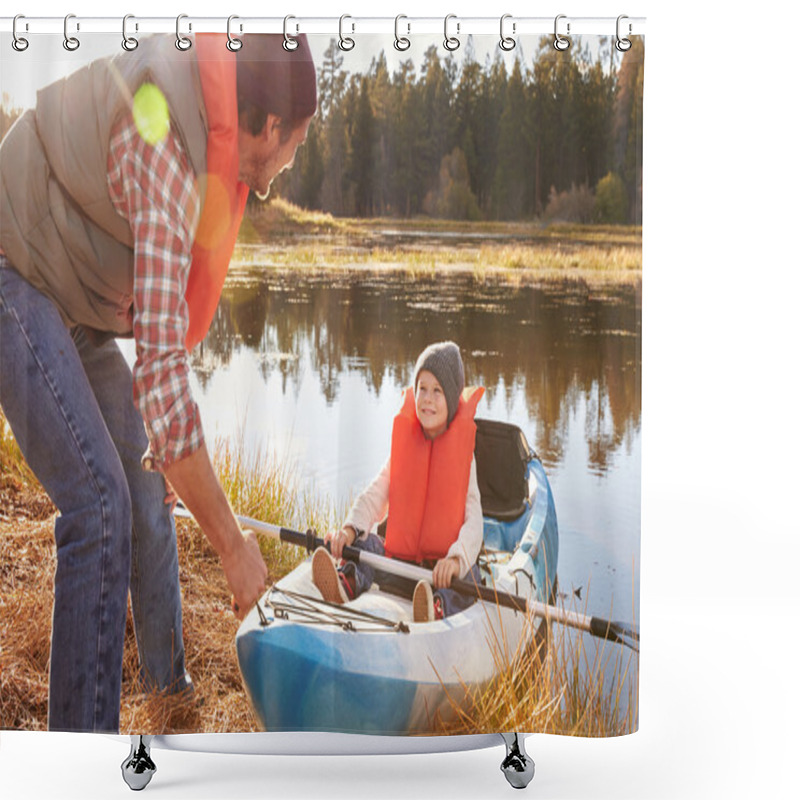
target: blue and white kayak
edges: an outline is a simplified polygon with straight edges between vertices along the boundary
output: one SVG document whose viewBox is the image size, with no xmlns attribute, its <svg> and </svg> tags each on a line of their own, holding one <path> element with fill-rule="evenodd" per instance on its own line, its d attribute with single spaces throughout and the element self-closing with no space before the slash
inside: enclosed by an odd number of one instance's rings
<svg viewBox="0 0 800 800">
<path fill-rule="evenodd" d="M 432 733 L 438 721 L 452 719 L 467 693 L 488 684 L 499 670 L 498 652 L 513 653 L 535 637 L 536 625 L 529 614 L 481 599 L 462 612 L 441 620 L 414 624 L 410 599 L 383 592 L 377 585 L 344 606 L 325 603 L 313 583 L 309 558 L 269 589 L 242 623 L 236 635 L 237 654 L 247 694 L 265 731 L 316 731 L 392 735 Z M 531 453 L 524 469 L 529 493 L 522 512 L 514 521 L 484 517 L 484 554 L 479 558 L 486 586 L 545 604 L 553 594 L 558 554 L 558 533 L 554 503 L 549 483 L 539 459 Z"/>
</svg>

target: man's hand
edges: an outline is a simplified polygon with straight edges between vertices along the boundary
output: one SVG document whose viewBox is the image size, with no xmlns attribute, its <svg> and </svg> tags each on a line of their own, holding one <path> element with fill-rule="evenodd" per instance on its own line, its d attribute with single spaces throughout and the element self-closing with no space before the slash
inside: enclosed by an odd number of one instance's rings
<svg viewBox="0 0 800 800">
<path fill-rule="evenodd" d="M 438 560 L 433 570 L 433 582 L 435 589 L 449 588 L 453 578 L 458 576 L 460 572 L 460 560 L 456 557 L 449 557 Z"/>
<path fill-rule="evenodd" d="M 227 581 L 232 592 L 234 612 L 238 618 L 242 619 L 266 589 L 268 573 L 260 552 L 256 535 L 251 531 L 242 531 L 232 511 L 215 473 L 204 443 L 198 450 L 179 462 L 174 462 L 165 469 L 165 477 L 194 517 L 220 558 Z"/>
<path fill-rule="evenodd" d="M 165 482 L 166 492 L 164 502 L 164 504 L 169 506 L 170 510 L 170 513 L 173 513 L 179 499 L 175 491 L 167 479 L 164 478 Z"/>
<path fill-rule="evenodd" d="M 232 608 L 238 619 L 242 620 L 265 591 L 268 577 L 268 572 L 260 551 L 256 534 L 252 530 L 246 529 L 242 532 L 242 543 L 221 559 L 222 567 L 233 596 Z"/>
</svg>

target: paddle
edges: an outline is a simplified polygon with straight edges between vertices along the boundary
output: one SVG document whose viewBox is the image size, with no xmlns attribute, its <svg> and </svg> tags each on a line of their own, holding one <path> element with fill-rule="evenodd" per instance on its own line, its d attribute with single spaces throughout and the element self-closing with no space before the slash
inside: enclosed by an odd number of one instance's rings
<svg viewBox="0 0 800 800">
<path fill-rule="evenodd" d="M 531 613 L 537 617 L 554 621 L 566 626 L 582 630 L 594 636 L 622 644 L 638 652 L 639 633 L 636 627 L 594 616 L 580 614 L 537 601 L 532 601 L 511 593 L 501 591 L 460 579 L 453 579 L 450 587 L 460 593 L 518 611 Z M 432 572 L 420 566 L 368 552 L 347 545 L 343 550 L 343 557 L 356 563 L 361 562 L 377 570 L 407 578 L 414 581 L 425 580 L 432 583 Z M 297 546 L 306 547 L 310 553 L 318 547 L 326 546 L 324 540 L 310 531 L 304 533 L 244 516 L 236 516 L 241 526 Z M 173 510 L 176 516 L 192 518 L 191 512 L 179 505 Z"/>
</svg>

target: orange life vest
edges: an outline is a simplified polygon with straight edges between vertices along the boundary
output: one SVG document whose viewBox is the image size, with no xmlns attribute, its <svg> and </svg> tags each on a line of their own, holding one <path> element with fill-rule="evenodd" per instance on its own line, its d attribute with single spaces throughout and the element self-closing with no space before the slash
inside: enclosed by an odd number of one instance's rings
<svg viewBox="0 0 800 800">
<path fill-rule="evenodd" d="M 390 556 L 420 563 L 424 560 L 437 560 L 445 556 L 456 539 L 463 524 L 476 431 L 474 419 L 476 407 L 484 392 L 483 387 L 466 389 L 459 400 L 459 406 L 447 430 L 432 440 L 426 439 L 416 414 L 413 388 L 406 389 L 403 405 L 393 424 L 390 465 L 389 508 L 385 543 L 386 553 Z"/>
<path fill-rule="evenodd" d="M 224 282 L 244 212 L 249 190 L 246 184 L 239 182 L 238 117 L 236 82 L 236 55 L 224 46 L 225 34 L 198 34 L 195 39 L 200 79 L 207 116 L 208 132 L 206 176 L 197 176 L 201 182 L 205 181 L 205 198 L 192 251 L 192 262 L 185 294 L 189 310 L 189 324 L 186 337 L 186 346 L 189 351 L 205 337 L 220 299 Z"/>
</svg>

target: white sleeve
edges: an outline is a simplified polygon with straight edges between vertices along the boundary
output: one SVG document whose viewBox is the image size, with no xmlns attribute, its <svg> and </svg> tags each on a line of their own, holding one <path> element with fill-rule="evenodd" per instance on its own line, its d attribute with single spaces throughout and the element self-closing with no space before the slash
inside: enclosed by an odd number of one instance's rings
<svg viewBox="0 0 800 800">
<path fill-rule="evenodd" d="M 465 518 L 457 539 L 448 550 L 447 557 L 457 557 L 461 564 L 460 578 L 464 578 L 476 562 L 483 540 L 483 518 L 481 502 L 477 479 L 476 463 L 473 455 L 471 466 L 465 510 Z"/>
<path fill-rule="evenodd" d="M 390 459 L 388 459 L 378 474 L 356 499 L 347 516 L 343 526 L 351 525 L 356 531 L 361 531 L 366 536 L 375 524 L 380 522 L 386 517 L 388 510 L 390 471 Z"/>
</svg>

